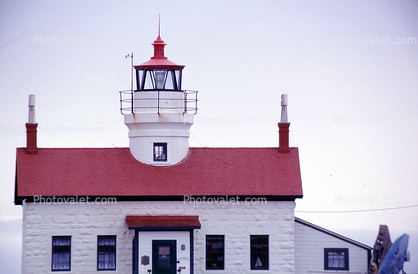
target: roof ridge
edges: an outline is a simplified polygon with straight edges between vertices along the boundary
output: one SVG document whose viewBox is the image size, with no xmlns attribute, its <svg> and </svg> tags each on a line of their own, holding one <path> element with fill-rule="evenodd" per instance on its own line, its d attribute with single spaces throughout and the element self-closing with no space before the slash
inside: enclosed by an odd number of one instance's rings
<svg viewBox="0 0 418 274">
<path fill-rule="evenodd" d="M 352 239 L 348 237 L 335 232 L 322 227 L 314 224 L 295 216 L 295 222 L 308 226 L 312 228 L 323 232 L 327 234 L 335 237 L 350 243 L 366 249 L 372 249 L 372 247 Z"/>
</svg>

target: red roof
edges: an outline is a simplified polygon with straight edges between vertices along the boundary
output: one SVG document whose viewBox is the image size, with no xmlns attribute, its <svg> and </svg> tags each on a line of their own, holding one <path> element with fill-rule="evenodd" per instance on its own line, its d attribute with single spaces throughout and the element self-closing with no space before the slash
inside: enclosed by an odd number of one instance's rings
<svg viewBox="0 0 418 274">
<path fill-rule="evenodd" d="M 186 228 L 190 229 L 192 228 L 196 229 L 201 227 L 199 220 L 198 221 L 199 216 L 184 216 L 162 215 L 152 216 L 148 215 L 144 215 L 136 216 L 128 215 L 125 220 L 129 228 L 136 228 L 134 229 L 143 228 L 149 230 L 149 229 L 172 228 Z"/>
<path fill-rule="evenodd" d="M 145 62 L 140 65 L 134 66 L 135 70 L 142 69 L 140 70 L 147 69 L 176 69 L 181 70 L 185 67 L 184 66 L 175 64 L 174 62 L 168 60 L 164 55 L 164 48 L 166 44 L 164 42 L 160 37 L 159 34 L 157 38 L 152 45 L 154 46 L 154 56 L 149 60 Z"/>
<path fill-rule="evenodd" d="M 227 195 L 250 196 L 266 196 L 281 199 L 302 198 L 302 187 L 298 152 L 297 148 L 291 148 L 288 154 L 279 153 L 277 148 L 191 148 L 188 157 L 181 163 L 173 166 L 163 167 L 147 165 L 139 162 L 131 155 L 128 148 L 39 148 L 36 155 L 26 154 L 26 148 L 17 148 L 15 203 L 19 204 L 25 197 L 28 201 L 36 195 L 49 196 L 92 196 L 123 197 L 133 199 L 181 197 L 185 195 L 202 196 L 220 196 Z"/>
<path fill-rule="evenodd" d="M 146 69 L 177 69 L 181 70 L 186 66 L 180 65 L 178 65 L 171 61 L 167 59 L 151 59 L 145 62 L 140 65 L 135 65 L 134 67 L 136 70 L 141 69 L 141 70 Z"/>
</svg>

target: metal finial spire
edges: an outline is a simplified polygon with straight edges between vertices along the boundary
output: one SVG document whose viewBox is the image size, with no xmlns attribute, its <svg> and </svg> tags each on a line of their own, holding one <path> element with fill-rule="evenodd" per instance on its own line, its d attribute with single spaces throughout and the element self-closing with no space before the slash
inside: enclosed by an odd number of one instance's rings
<svg viewBox="0 0 418 274">
<path fill-rule="evenodd" d="M 160 13 L 159 15 L 159 20 L 158 33 L 158 37 L 160 37 Z"/>
</svg>

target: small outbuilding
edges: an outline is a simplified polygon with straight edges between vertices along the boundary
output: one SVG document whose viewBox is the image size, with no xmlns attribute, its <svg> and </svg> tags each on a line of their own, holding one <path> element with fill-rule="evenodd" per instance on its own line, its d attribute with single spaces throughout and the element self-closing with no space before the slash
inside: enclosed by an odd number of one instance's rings
<svg viewBox="0 0 418 274">
<path fill-rule="evenodd" d="M 295 274 L 318 273 L 338 273 L 342 272 L 347 273 L 367 273 L 369 265 L 372 247 L 366 245 L 336 233 L 308 222 L 299 218 L 295 217 Z"/>
</svg>

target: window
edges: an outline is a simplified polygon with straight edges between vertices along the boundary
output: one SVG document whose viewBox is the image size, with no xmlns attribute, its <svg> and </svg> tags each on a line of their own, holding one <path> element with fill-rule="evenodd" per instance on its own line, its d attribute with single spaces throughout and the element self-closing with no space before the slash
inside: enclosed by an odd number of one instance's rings
<svg viewBox="0 0 418 274">
<path fill-rule="evenodd" d="M 157 89 L 164 89 L 165 87 L 165 83 L 166 79 L 167 71 L 166 69 L 155 69 L 153 70 L 154 74 L 155 84 L 154 88 Z"/>
<path fill-rule="evenodd" d="M 144 76 L 143 84 L 142 89 L 145 90 L 150 89 L 154 89 L 153 85 L 152 72 L 150 70 L 146 70 Z"/>
<path fill-rule="evenodd" d="M 325 248 L 324 251 L 324 269 L 327 270 L 349 270 L 349 252 L 348 248 Z"/>
<path fill-rule="evenodd" d="M 98 236 L 98 255 L 97 270 L 116 270 L 116 236 Z"/>
<path fill-rule="evenodd" d="M 52 268 L 51 266 L 52 271 L 70 271 L 71 265 L 71 236 L 53 236 L 52 239 Z"/>
<path fill-rule="evenodd" d="M 206 269 L 208 270 L 212 270 L 214 269 L 219 270 L 223 270 L 224 268 L 224 235 L 207 235 L 206 238 Z"/>
<path fill-rule="evenodd" d="M 251 270 L 268 270 L 269 268 L 269 259 L 268 261 L 269 254 L 268 235 L 251 235 L 250 237 L 251 251 Z"/>
<path fill-rule="evenodd" d="M 154 161 L 167 161 L 167 143 L 154 143 Z"/>
<path fill-rule="evenodd" d="M 142 90 L 143 88 L 143 80 L 144 72 L 146 71 L 142 70 L 136 70 L 137 82 L 137 90 Z"/>
</svg>

